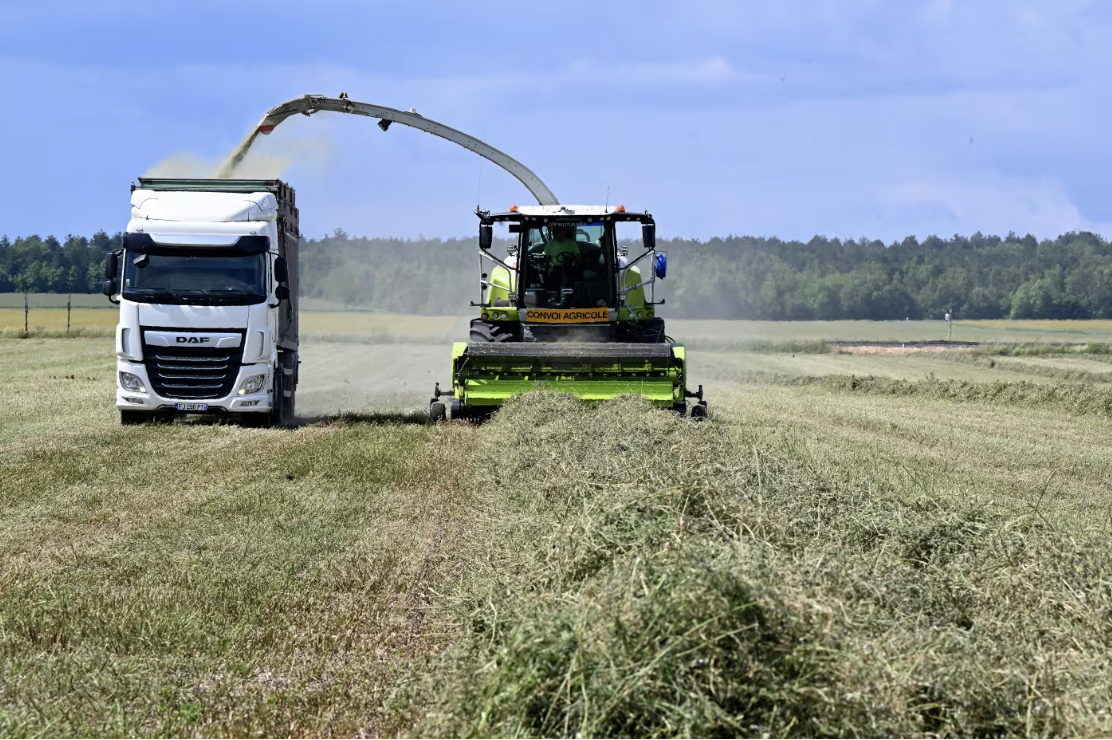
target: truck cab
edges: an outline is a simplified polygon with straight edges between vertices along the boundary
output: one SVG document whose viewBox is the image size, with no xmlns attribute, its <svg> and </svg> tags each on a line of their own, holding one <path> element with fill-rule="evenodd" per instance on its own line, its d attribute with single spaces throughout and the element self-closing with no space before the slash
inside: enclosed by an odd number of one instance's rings
<svg viewBox="0 0 1112 740">
<path fill-rule="evenodd" d="M 121 250 L 108 256 L 103 292 L 121 308 L 116 334 L 117 376 L 116 402 L 122 424 L 171 419 L 178 414 L 230 414 L 250 425 L 278 426 L 293 418 L 298 371 L 297 252 L 300 236 L 294 189 L 278 180 L 214 180 L 141 178 L 131 192 L 131 214 Z"/>
</svg>

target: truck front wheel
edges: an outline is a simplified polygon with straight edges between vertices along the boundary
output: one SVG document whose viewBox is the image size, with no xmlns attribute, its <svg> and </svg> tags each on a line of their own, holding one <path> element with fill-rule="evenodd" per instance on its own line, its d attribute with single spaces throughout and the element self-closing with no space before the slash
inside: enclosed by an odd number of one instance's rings
<svg viewBox="0 0 1112 740">
<path fill-rule="evenodd" d="M 296 418 L 295 409 L 295 405 L 296 391 L 291 389 L 289 397 L 282 397 L 281 401 L 282 405 L 283 419 L 284 422 L 291 422 Z"/>
<path fill-rule="evenodd" d="M 126 426 L 143 424 L 147 420 L 148 416 L 145 412 L 122 410 L 120 412 L 120 422 L 122 426 Z"/>
<path fill-rule="evenodd" d="M 273 390 L 272 408 L 267 418 L 267 426 L 272 427 L 280 427 L 284 425 L 285 419 L 286 400 L 283 393 L 285 384 L 283 375 L 280 367 L 276 369 Z"/>
<path fill-rule="evenodd" d="M 276 374 L 274 382 L 271 409 L 264 413 L 259 412 L 242 414 L 240 423 L 244 426 L 254 428 L 270 428 L 283 426 L 286 418 L 284 412 L 286 404 L 282 393 L 283 381 L 280 371 Z"/>
</svg>

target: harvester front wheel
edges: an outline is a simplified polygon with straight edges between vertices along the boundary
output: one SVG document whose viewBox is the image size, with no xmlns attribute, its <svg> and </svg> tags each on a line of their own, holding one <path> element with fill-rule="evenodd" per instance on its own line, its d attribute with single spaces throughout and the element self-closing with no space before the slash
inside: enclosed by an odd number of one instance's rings
<svg viewBox="0 0 1112 740">
<path fill-rule="evenodd" d="M 631 343 L 648 344 L 663 343 L 667 341 L 664 320 L 656 317 L 640 320 L 635 323 L 624 321 L 619 325 L 619 336 L 621 341 Z"/>
<path fill-rule="evenodd" d="M 430 422 L 435 423 L 446 421 L 446 407 L 444 403 L 440 402 L 434 402 L 430 404 Z"/>
<path fill-rule="evenodd" d="M 504 327 L 484 321 L 480 319 L 475 319 L 471 321 L 470 328 L 469 341 L 473 343 L 499 343 L 511 341 L 515 338 L 512 331 Z"/>
</svg>

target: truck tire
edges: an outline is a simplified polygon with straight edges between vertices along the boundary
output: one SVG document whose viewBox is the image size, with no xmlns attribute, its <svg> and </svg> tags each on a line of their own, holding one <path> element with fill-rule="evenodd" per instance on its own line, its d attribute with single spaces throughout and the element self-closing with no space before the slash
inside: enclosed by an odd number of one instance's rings
<svg viewBox="0 0 1112 740">
<path fill-rule="evenodd" d="M 285 423 L 289 423 L 296 419 L 295 408 L 296 391 L 294 390 L 290 392 L 290 397 L 283 397 L 282 401 L 283 405 L 283 415 Z"/>
<path fill-rule="evenodd" d="M 285 421 L 284 409 L 285 405 L 281 390 L 282 386 L 282 376 L 279 371 L 275 376 L 272 405 L 270 410 L 265 413 L 242 413 L 240 419 L 241 425 L 251 428 L 270 428 L 283 426 Z"/>
<path fill-rule="evenodd" d="M 296 407 L 295 403 L 298 378 L 299 359 L 297 351 L 282 352 L 276 372 L 280 372 L 283 377 L 284 389 L 289 391 L 289 397 L 282 396 L 284 405 L 283 412 L 283 422 L 287 424 L 294 423 L 296 419 Z"/>
<path fill-rule="evenodd" d="M 136 411 L 120 410 L 120 422 L 122 426 L 139 425 L 145 423 L 148 418 L 148 413 Z"/>
<path fill-rule="evenodd" d="M 266 427 L 280 427 L 285 425 L 285 416 L 286 400 L 283 394 L 285 385 L 284 378 L 280 366 L 276 368 L 274 381 L 272 406 L 270 411 L 266 418 Z"/>
<path fill-rule="evenodd" d="M 515 337 L 512 331 L 502 326 L 484 321 L 480 319 L 471 320 L 469 341 L 473 343 L 497 343 L 513 341 Z"/>
</svg>

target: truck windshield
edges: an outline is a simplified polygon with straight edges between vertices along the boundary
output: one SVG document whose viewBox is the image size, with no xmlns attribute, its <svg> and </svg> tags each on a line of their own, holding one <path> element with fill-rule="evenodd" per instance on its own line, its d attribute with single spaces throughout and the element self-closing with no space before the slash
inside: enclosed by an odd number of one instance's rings
<svg viewBox="0 0 1112 740">
<path fill-rule="evenodd" d="M 601 222 L 580 222 L 576 223 L 559 223 L 529 229 L 524 235 L 523 290 L 522 301 L 526 307 L 562 308 L 613 307 L 613 266 L 612 226 Z"/>
<path fill-rule="evenodd" d="M 193 254 L 149 254 L 128 252 L 125 257 L 123 296 L 130 300 L 152 303 L 212 303 L 245 305 L 262 302 L 266 299 L 266 254 L 203 255 Z"/>
</svg>

